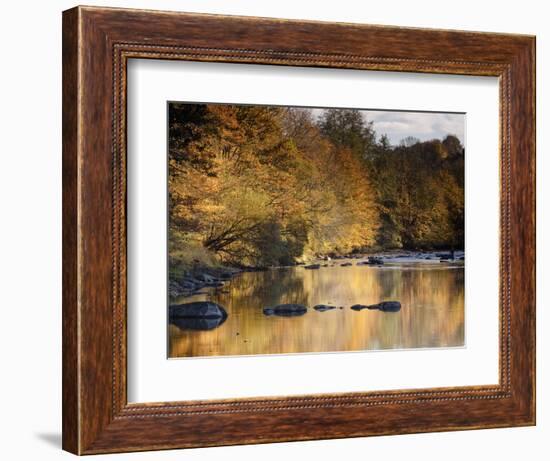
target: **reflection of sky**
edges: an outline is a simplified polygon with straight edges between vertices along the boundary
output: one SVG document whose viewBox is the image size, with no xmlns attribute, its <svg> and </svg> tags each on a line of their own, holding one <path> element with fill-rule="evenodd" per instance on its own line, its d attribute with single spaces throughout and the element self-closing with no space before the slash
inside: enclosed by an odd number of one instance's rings
<svg viewBox="0 0 550 461">
<path fill-rule="evenodd" d="M 387 111 L 361 110 L 367 120 L 372 122 L 378 137 L 385 133 L 388 137 L 391 144 L 398 144 L 404 138 L 411 136 L 424 141 L 436 138 L 441 139 L 450 134 L 456 135 L 464 145 L 465 114 L 444 113 L 407 112 Z M 314 115 L 320 115 L 324 109 L 313 109 Z"/>
</svg>

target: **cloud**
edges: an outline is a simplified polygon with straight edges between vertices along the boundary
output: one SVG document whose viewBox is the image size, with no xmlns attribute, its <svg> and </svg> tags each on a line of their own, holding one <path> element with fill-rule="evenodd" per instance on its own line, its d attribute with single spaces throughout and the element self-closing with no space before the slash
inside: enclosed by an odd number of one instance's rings
<svg viewBox="0 0 550 461">
<path fill-rule="evenodd" d="M 374 110 L 361 110 L 366 120 L 372 122 L 378 138 L 385 133 L 388 137 L 391 144 L 397 145 L 403 139 L 410 136 L 417 138 L 423 141 L 434 139 L 442 139 L 448 135 L 456 135 L 463 145 L 464 144 L 465 128 L 465 114 L 433 112 L 394 111 Z M 315 117 L 321 116 L 326 109 L 315 108 L 311 110 Z"/>
<path fill-rule="evenodd" d="M 382 111 L 364 110 L 362 112 L 367 120 L 373 122 L 373 126 L 378 136 L 386 134 L 392 144 L 398 144 L 401 139 L 410 136 L 415 137 L 423 141 L 436 138 L 441 139 L 450 134 L 457 136 L 462 143 L 464 143 L 465 117 L 463 114 L 412 112 Z"/>
</svg>

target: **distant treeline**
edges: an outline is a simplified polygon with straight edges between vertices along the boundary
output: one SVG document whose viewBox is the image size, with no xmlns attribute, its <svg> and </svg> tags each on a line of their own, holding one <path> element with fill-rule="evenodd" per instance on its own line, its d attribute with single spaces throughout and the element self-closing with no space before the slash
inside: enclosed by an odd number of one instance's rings
<svg viewBox="0 0 550 461">
<path fill-rule="evenodd" d="M 409 137 L 396 146 L 391 146 L 386 136 L 377 137 L 372 125 L 363 118 L 360 111 L 348 109 L 329 109 L 316 118 L 308 109 L 275 107 L 170 103 L 169 110 L 169 236 L 171 264 L 206 263 L 221 262 L 238 265 L 285 265 L 323 255 L 398 248 L 411 249 L 464 248 L 464 148 L 455 136 L 449 134 L 445 139 L 422 142 Z"/>
</svg>

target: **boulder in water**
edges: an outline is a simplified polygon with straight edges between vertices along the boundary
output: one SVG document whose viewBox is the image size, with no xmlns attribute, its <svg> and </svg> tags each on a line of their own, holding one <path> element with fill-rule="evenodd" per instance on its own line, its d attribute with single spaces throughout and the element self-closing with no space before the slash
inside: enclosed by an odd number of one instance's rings
<svg viewBox="0 0 550 461">
<path fill-rule="evenodd" d="M 225 322 L 228 315 L 223 307 L 215 303 L 207 301 L 195 302 L 169 306 L 169 319 L 170 323 L 175 325 L 181 329 L 200 330 L 210 330 L 216 328 Z"/>
<path fill-rule="evenodd" d="M 327 305 L 323 304 L 318 304 L 320 305 L 315 305 L 313 308 L 317 311 L 321 312 L 325 312 L 331 310 L 336 309 L 336 306 Z"/>
<path fill-rule="evenodd" d="M 312 264 L 304 266 L 304 269 L 310 269 L 308 270 L 319 269 L 321 267 L 320 264 Z"/>
<path fill-rule="evenodd" d="M 400 311 L 401 307 L 401 303 L 397 301 L 387 301 L 376 304 L 370 305 L 366 305 L 358 304 L 351 306 L 351 310 L 360 311 L 364 309 L 375 310 L 379 310 L 385 312 L 396 312 Z"/>
<path fill-rule="evenodd" d="M 170 323 L 174 325 L 183 330 L 194 330 L 205 331 L 214 329 L 222 325 L 225 321 L 227 317 L 207 318 L 201 318 L 197 317 L 195 318 L 171 318 Z"/>
<path fill-rule="evenodd" d="M 356 311 L 360 311 L 364 309 L 374 309 L 376 308 L 367 305 L 357 304 L 351 306 L 351 309 Z"/>
<path fill-rule="evenodd" d="M 279 316 L 288 317 L 299 316 L 304 315 L 307 311 L 307 307 L 303 305 L 297 304 L 282 304 L 271 307 L 267 307 L 263 309 L 264 315 L 269 316 Z"/>
<path fill-rule="evenodd" d="M 370 256 L 365 260 L 363 260 L 357 263 L 357 265 L 383 265 L 384 263 L 383 259 L 379 257 L 374 257 Z"/>
<path fill-rule="evenodd" d="M 200 301 L 175 305 L 169 306 L 169 314 L 170 318 L 203 318 L 208 319 L 223 318 L 227 318 L 227 313 L 223 307 L 215 303 L 207 301 Z"/>
</svg>

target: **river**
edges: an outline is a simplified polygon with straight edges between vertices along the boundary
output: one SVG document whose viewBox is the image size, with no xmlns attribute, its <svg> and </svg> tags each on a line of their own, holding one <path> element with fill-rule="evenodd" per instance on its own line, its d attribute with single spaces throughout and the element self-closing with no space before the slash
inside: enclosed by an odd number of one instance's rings
<svg viewBox="0 0 550 461">
<path fill-rule="evenodd" d="M 217 328 L 206 331 L 188 330 L 169 324 L 169 358 L 187 357 L 306 353 L 464 346 L 464 264 L 454 262 L 394 260 L 381 266 L 357 265 L 354 260 L 352 266 L 341 266 L 341 261 L 313 270 L 297 267 L 273 269 L 263 272 L 247 272 L 237 275 L 220 290 L 210 289 L 205 293 L 174 300 L 174 304 L 210 300 L 226 308 L 228 319 Z M 285 303 L 294 303 L 308 306 L 307 314 L 297 317 L 264 316 L 262 308 Z M 386 300 L 400 301 L 402 306 L 400 312 L 386 312 L 366 309 L 358 312 L 350 309 L 352 304 L 373 304 Z M 319 312 L 312 308 L 319 303 L 337 306 L 334 310 Z"/>
</svg>

